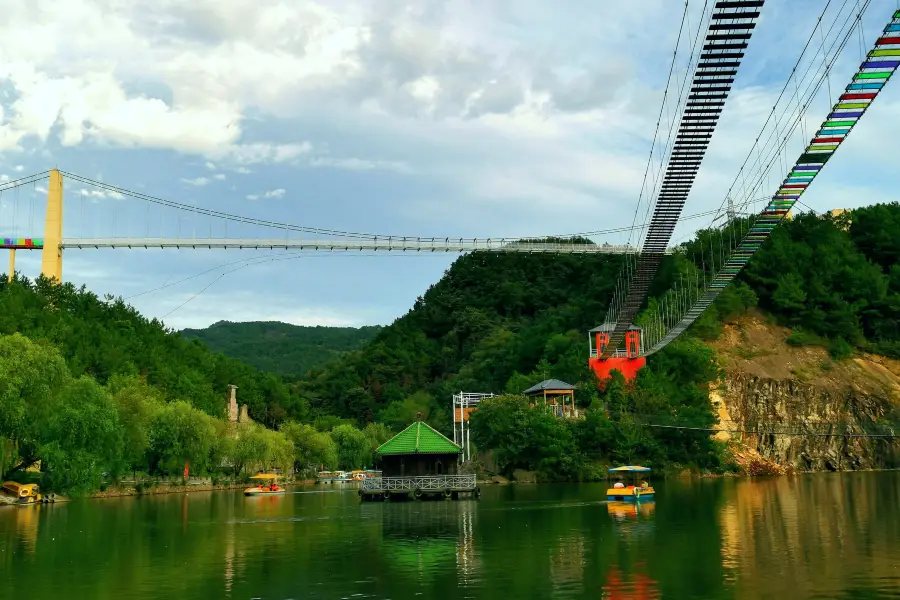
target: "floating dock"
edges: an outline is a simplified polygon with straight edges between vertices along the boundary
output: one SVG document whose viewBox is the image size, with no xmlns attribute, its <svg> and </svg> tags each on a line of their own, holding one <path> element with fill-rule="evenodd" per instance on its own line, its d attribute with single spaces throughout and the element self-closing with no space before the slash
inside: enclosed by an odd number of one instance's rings
<svg viewBox="0 0 900 600">
<path fill-rule="evenodd" d="M 374 477 L 363 480 L 362 485 L 358 493 L 362 500 L 391 500 L 437 498 L 441 497 L 454 500 L 458 499 L 461 494 L 476 498 L 480 496 L 480 489 L 477 485 L 475 473 L 474 474 L 437 475 L 402 477 Z"/>
</svg>

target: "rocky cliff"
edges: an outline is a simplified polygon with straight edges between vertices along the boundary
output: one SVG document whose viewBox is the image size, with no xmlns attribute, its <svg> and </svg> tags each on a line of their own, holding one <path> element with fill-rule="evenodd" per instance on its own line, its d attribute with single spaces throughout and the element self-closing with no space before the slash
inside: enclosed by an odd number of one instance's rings
<svg viewBox="0 0 900 600">
<path fill-rule="evenodd" d="M 900 362 L 871 354 L 835 362 L 822 347 L 793 347 L 785 342 L 791 331 L 768 323 L 764 315 L 752 314 L 727 327 L 721 338 L 712 344 L 717 349 L 725 376 L 723 383 L 712 393 L 713 402 L 717 404 L 722 432 L 718 437 L 731 440 L 739 464 L 751 473 L 891 468 L 900 466 L 900 442 L 883 438 L 858 437 L 862 434 L 894 432 L 889 423 L 895 420 L 900 402 Z M 795 432 L 807 435 L 778 435 L 769 432 Z"/>
</svg>

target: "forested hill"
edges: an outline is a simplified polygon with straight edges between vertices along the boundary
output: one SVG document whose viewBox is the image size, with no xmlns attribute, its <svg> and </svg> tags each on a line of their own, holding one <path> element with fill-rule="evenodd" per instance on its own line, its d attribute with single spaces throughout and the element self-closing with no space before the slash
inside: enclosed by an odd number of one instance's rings
<svg viewBox="0 0 900 600">
<path fill-rule="evenodd" d="M 90 375 L 102 385 L 115 375 L 138 375 L 170 400 L 185 400 L 211 415 L 223 417 L 228 384 L 237 384 L 239 403 L 248 404 L 250 415 L 254 420 L 272 425 L 286 418 L 307 419 L 307 403 L 278 376 L 260 371 L 238 361 L 213 352 L 198 341 L 184 338 L 155 319 L 147 319 L 120 299 L 109 297 L 101 299 L 83 287 L 77 288 L 70 284 L 57 285 L 42 278 L 34 282 L 20 279 L 8 285 L 5 273 L 0 279 L 0 335 L 19 333 L 35 341 L 46 341 L 58 347 L 72 376 Z"/>
<path fill-rule="evenodd" d="M 300 326 L 279 322 L 236 322 L 220 321 L 204 329 L 185 329 L 180 332 L 184 338 L 199 340 L 215 351 L 255 367 L 260 370 L 281 375 L 302 375 L 312 368 L 323 364 L 350 350 L 358 349 L 371 340 L 381 330 L 381 326 L 348 327 Z"/>
<path fill-rule="evenodd" d="M 456 391 L 517 392 L 543 378 L 554 377 L 582 385 L 580 403 L 590 403 L 591 378 L 586 368 L 587 330 L 601 322 L 621 264 L 620 257 L 601 255 L 472 254 L 461 257 L 415 304 L 407 314 L 382 331 L 364 350 L 350 353 L 334 363 L 314 370 L 301 382 L 301 391 L 313 407 L 364 421 L 375 418 L 400 425 L 422 410 L 433 423 L 447 427 L 449 398 Z M 672 356 L 688 366 L 684 353 L 701 352 L 689 337 L 714 338 L 724 321 L 757 304 L 794 330 L 793 343 L 822 343 L 830 346 L 835 356 L 848 356 L 855 347 L 900 357 L 900 205 L 896 203 L 859 209 L 836 218 L 803 214 L 779 227 L 740 277 L 692 329 L 686 341 L 650 360 L 650 369 L 668 369 L 668 379 L 686 381 L 695 376 L 673 367 Z M 670 287 L 674 273 L 690 273 L 703 265 L 703 250 L 718 233 L 702 232 L 680 254 L 666 259 L 651 294 L 658 294 Z M 747 223 L 734 225 L 746 232 Z"/>
</svg>

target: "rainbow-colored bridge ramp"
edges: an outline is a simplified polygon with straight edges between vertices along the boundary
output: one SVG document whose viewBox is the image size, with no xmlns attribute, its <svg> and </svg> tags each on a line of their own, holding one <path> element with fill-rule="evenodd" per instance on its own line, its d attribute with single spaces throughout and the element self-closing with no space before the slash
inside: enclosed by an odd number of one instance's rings
<svg viewBox="0 0 900 600">
<path fill-rule="evenodd" d="M 43 238 L 0 238 L 0 249 L 31 250 L 43 249 Z"/>
</svg>

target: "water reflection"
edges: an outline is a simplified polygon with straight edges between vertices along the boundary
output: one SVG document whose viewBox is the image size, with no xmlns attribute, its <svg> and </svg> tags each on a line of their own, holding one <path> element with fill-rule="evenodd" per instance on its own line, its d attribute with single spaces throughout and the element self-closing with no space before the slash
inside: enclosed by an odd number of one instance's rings
<svg viewBox="0 0 900 600">
<path fill-rule="evenodd" d="M 646 538 L 652 536 L 655 530 L 654 517 L 656 502 L 652 501 L 646 502 L 623 502 L 609 501 L 607 505 L 607 511 L 616 525 L 616 529 L 623 542 L 627 543 L 639 538 Z"/>
<path fill-rule="evenodd" d="M 7 509 L 15 512 L 15 526 L 17 537 L 22 547 L 26 553 L 32 554 L 36 551 L 39 527 L 39 512 L 44 505 L 33 505 L 31 506 L 14 506 Z"/>
<path fill-rule="evenodd" d="M 660 483 L 655 503 L 605 503 L 605 485 L 513 486 L 486 488 L 481 500 L 361 504 L 354 493 L 308 493 L 252 498 L 228 492 L 85 501 L 34 507 L 0 507 L 0 574 L 7 596 L 57 600 L 61 596 L 105 599 L 170 597 L 201 598 L 427 598 L 437 600 L 472 598 L 754 598 L 777 597 L 854 598 L 897 597 L 900 586 L 900 473 L 860 473 L 749 480 L 672 480 Z"/>
<path fill-rule="evenodd" d="M 900 570 L 898 564 L 900 521 L 897 517 L 900 497 L 900 480 L 896 474 L 881 474 L 877 485 L 873 485 L 874 475 L 867 472 L 735 481 L 728 488 L 718 518 L 722 533 L 721 549 L 722 563 L 727 579 L 737 590 L 736 597 L 745 598 L 775 595 L 788 588 L 799 597 L 841 597 L 853 587 L 858 590 L 870 585 L 900 597 Z M 860 582 L 872 582 L 860 588 Z"/>
<path fill-rule="evenodd" d="M 636 565 L 637 572 L 625 575 L 617 566 L 612 567 L 608 574 L 606 583 L 602 588 L 601 598 L 609 600 L 654 600 L 660 597 L 660 592 L 656 581 L 647 576 L 646 567 L 642 562 Z"/>
<path fill-rule="evenodd" d="M 475 501 L 463 500 L 456 502 L 439 501 L 386 503 L 381 505 L 382 542 L 379 551 L 380 559 L 389 566 L 393 577 L 414 575 L 417 583 L 423 584 L 432 582 L 452 569 L 463 586 L 478 578 L 479 564 L 474 537 L 476 525 L 475 510 L 477 505 Z"/>
<path fill-rule="evenodd" d="M 550 576 L 554 592 L 557 596 L 564 593 L 570 595 L 580 592 L 583 588 L 584 571 L 586 550 L 586 542 L 584 536 L 579 532 L 572 532 L 569 536 L 557 539 L 550 552 Z"/>
<path fill-rule="evenodd" d="M 627 520 L 637 520 L 639 515 L 647 519 L 655 513 L 655 501 L 635 502 L 630 502 L 608 501 L 607 506 L 608 514 L 613 517 L 616 521 L 621 522 Z"/>
</svg>

